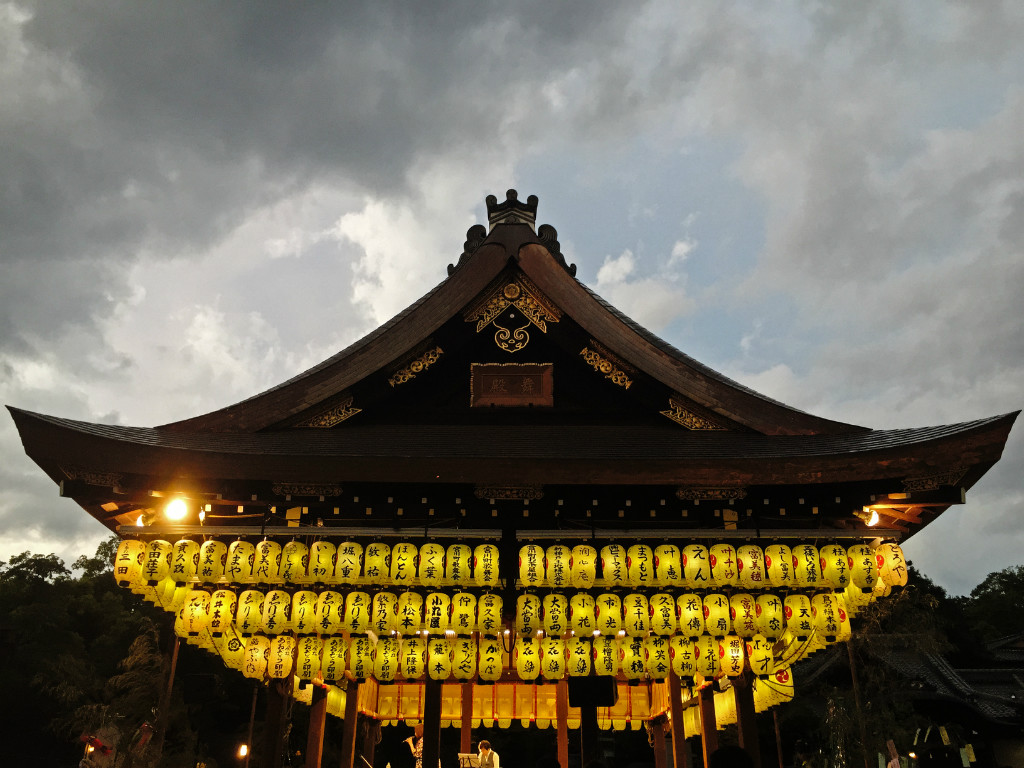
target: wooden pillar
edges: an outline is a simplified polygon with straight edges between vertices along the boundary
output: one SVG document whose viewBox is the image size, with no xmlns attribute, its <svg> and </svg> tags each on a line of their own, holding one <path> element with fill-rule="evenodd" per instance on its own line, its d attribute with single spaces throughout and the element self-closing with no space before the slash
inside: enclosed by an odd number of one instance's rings
<svg viewBox="0 0 1024 768">
<path fill-rule="evenodd" d="M 708 765 L 710 756 L 718 747 L 718 741 L 714 702 L 714 692 L 712 684 L 708 684 L 699 689 L 699 703 L 701 715 L 702 753 L 704 765 Z"/>
<path fill-rule="evenodd" d="M 442 705 L 442 682 L 428 678 L 424 682 L 424 701 L 422 765 L 426 768 L 437 768 L 440 756 L 440 736 Z"/>
<path fill-rule="evenodd" d="M 732 679 L 737 719 L 737 725 L 739 746 L 745 750 L 750 757 L 754 768 L 761 768 L 762 763 L 758 741 L 756 717 L 753 690 L 754 673 L 748 669 L 740 676 Z"/>
<path fill-rule="evenodd" d="M 675 768 L 690 768 L 690 747 L 686 740 L 683 723 L 683 710 L 681 695 L 681 681 L 675 673 L 671 672 L 669 676 L 669 699 L 672 724 L 672 744 Z"/>
<path fill-rule="evenodd" d="M 159 760 L 162 753 L 168 721 L 169 713 L 180 643 L 180 638 L 175 634 L 167 682 L 160 698 L 158 706 L 153 752 Z"/>
<path fill-rule="evenodd" d="M 473 683 L 464 681 L 461 685 L 461 728 L 460 753 L 470 753 L 472 749 L 473 693 Z"/>
<path fill-rule="evenodd" d="M 652 721 L 654 759 L 655 768 L 668 768 L 665 734 L 665 723 L 664 716 L 661 716 Z"/>
<path fill-rule="evenodd" d="M 380 721 L 375 718 L 369 716 L 365 716 L 364 723 L 364 731 L 363 746 L 361 751 L 363 757 L 369 765 L 373 766 L 375 758 L 375 748 L 380 739 L 381 727 Z"/>
<path fill-rule="evenodd" d="M 343 719 L 342 742 L 340 768 L 352 768 L 355 760 L 355 748 L 357 732 L 358 712 L 358 697 L 360 685 L 358 681 L 350 680 L 347 687 Z"/>
<path fill-rule="evenodd" d="M 557 745 L 558 762 L 562 768 L 569 768 L 569 755 L 568 732 L 568 682 L 564 680 L 559 680 L 556 686 L 556 711 Z"/>
<path fill-rule="evenodd" d="M 292 678 L 288 677 L 283 680 L 270 680 L 267 689 L 267 701 L 264 724 L 264 735 L 262 749 L 262 758 L 259 765 L 268 768 L 282 768 L 284 761 L 285 735 L 286 722 L 288 711 L 287 702 L 291 695 Z"/>
<path fill-rule="evenodd" d="M 581 718 L 580 732 L 581 762 L 581 768 L 586 768 L 592 763 L 602 758 L 598 742 L 599 734 L 597 715 L 597 707 L 592 705 L 580 706 Z"/>
<path fill-rule="evenodd" d="M 327 711 L 327 689 L 319 685 L 312 685 L 312 696 L 309 711 L 309 722 L 305 755 L 305 768 L 320 768 L 322 759 L 324 734 Z"/>
</svg>

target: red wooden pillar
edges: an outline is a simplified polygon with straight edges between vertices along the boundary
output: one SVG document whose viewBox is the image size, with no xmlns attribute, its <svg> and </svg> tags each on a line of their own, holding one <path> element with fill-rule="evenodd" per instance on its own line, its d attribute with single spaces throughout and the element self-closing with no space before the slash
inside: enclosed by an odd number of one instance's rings
<svg viewBox="0 0 1024 768">
<path fill-rule="evenodd" d="M 461 730 L 460 753 L 471 753 L 472 747 L 473 694 L 473 683 L 464 681 L 461 685 L 461 701 L 462 705 L 461 718 Z"/>
<path fill-rule="evenodd" d="M 566 680 L 560 680 L 556 687 L 556 717 L 558 762 L 562 768 L 569 768 L 568 722 L 568 684 Z"/>
<path fill-rule="evenodd" d="M 737 716 L 737 722 L 739 746 L 745 750 L 751 758 L 754 768 L 761 768 L 761 759 L 757 733 L 756 715 L 753 692 L 753 672 L 747 669 L 744 674 L 732 680 Z"/>
<path fill-rule="evenodd" d="M 358 713 L 358 697 L 360 685 L 358 681 L 350 680 L 347 687 L 343 719 L 342 742 L 340 768 L 352 768 L 355 760 Z"/>
<path fill-rule="evenodd" d="M 681 681 L 675 673 L 671 672 L 669 676 L 669 699 L 672 722 L 672 743 L 675 768 L 690 768 L 690 747 L 686 740 L 683 723 L 683 710 L 681 695 Z"/>
<path fill-rule="evenodd" d="M 714 702 L 714 692 L 712 684 L 707 684 L 699 690 L 699 703 L 701 715 L 702 753 L 704 765 L 708 765 L 710 756 L 718 747 L 718 741 Z"/>
<path fill-rule="evenodd" d="M 309 723 L 305 756 L 305 768 L 320 768 L 322 759 L 324 734 L 327 710 L 327 689 L 319 685 L 312 685 L 312 695 L 309 713 Z"/>
<path fill-rule="evenodd" d="M 423 738 L 422 761 L 424 768 L 437 768 L 440 755 L 440 736 L 442 705 L 442 682 L 428 678 L 424 682 L 424 697 Z"/>
</svg>

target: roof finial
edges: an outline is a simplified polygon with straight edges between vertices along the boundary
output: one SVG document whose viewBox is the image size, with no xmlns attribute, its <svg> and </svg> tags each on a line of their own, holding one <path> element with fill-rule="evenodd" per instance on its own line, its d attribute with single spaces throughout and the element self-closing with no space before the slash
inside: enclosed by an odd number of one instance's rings
<svg viewBox="0 0 1024 768">
<path fill-rule="evenodd" d="M 487 196 L 486 201 L 490 230 L 500 224 L 526 224 L 535 230 L 536 214 L 538 199 L 535 195 L 529 196 L 525 204 L 521 203 L 518 199 L 518 192 L 514 189 L 509 189 L 506 194 L 506 201 L 500 204 L 497 203 L 497 198 L 493 195 Z"/>
</svg>

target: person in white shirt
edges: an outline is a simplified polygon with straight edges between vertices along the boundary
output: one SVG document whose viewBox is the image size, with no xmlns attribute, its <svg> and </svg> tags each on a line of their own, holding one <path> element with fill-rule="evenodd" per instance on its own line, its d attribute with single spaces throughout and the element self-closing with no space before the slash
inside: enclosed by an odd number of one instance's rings
<svg viewBox="0 0 1024 768">
<path fill-rule="evenodd" d="M 490 743 L 486 740 L 482 740 L 479 744 L 479 760 L 480 768 L 500 768 L 500 764 L 499 755 L 491 749 Z"/>
</svg>

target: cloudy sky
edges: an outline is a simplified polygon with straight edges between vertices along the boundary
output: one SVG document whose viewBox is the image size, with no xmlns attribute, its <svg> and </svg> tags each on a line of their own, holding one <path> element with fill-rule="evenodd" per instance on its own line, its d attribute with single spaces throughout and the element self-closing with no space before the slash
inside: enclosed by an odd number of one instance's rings
<svg viewBox="0 0 1024 768">
<path fill-rule="evenodd" d="M 1016 2 L 552 2 L 371 3 L 0 3 L 0 403 L 75 418 L 148 427 L 227 405 L 292 376 L 369 332 L 443 279 L 472 224 L 485 222 L 484 197 L 511 188 L 540 197 L 539 222 L 552 224 L 584 283 L 690 355 L 765 394 L 817 414 L 877 428 L 936 425 L 1024 408 L 1024 140 L 1024 5 Z M 967 592 L 991 571 L 1024 561 L 1024 428 L 1016 426 L 1002 461 L 967 497 L 906 546 L 916 565 L 953 593 Z M 8 414 L 0 414 L 0 559 L 22 551 L 91 554 L 104 534 L 25 457 Z"/>
</svg>

